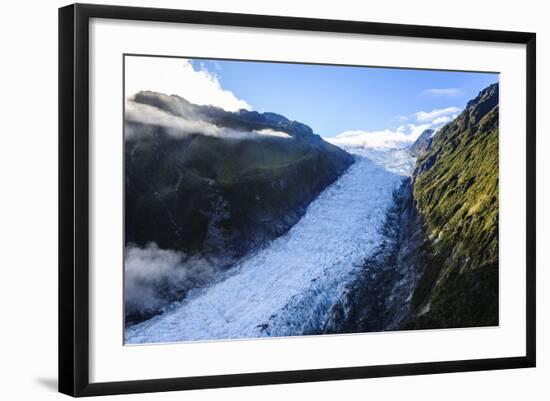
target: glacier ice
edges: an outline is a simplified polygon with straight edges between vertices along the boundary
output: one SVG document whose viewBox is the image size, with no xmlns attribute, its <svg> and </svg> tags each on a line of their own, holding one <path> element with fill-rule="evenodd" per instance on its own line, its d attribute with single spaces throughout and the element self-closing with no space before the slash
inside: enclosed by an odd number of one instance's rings
<svg viewBox="0 0 550 401">
<path fill-rule="evenodd" d="M 346 148 L 356 156 L 356 162 L 334 183 L 326 189 L 309 205 L 303 218 L 284 235 L 241 260 L 226 278 L 206 288 L 192 292 L 181 302 L 175 303 L 164 313 L 141 323 L 126 328 L 125 339 L 126 344 L 211 340 L 220 339 L 257 338 L 267 336 L 286 336 L 315 333 L 323 327 L 332 306 L 339 300 L 362 267 L 363 260 L 373 252 L 383 239 L 380 229 L 384 222 L 386 212 L 392 201 L 392 194 L 404 177 L 411 175 L 415 160 L 405 149 L 378 150 L 363 148 Z"/>
</svg>

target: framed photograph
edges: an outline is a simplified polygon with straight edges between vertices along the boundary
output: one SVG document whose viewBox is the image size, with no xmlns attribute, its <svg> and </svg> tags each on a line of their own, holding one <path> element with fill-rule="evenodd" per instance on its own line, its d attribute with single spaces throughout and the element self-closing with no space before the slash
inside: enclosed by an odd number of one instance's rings
<svg viewBox="0 0 550 401">
<path fill-rule="evenodd" d="M 84 396 L 531 367 L 535 366 L 535 33 L 531 33 L 271 16 L 77 4 L 59 9 L 59 391 L 74 396 Z"/>
</svg>

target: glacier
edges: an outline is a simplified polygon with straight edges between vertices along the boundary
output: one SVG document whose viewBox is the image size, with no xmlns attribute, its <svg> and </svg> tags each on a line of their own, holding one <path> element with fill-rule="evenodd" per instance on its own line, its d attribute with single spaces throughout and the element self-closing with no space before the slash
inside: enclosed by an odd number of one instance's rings
<svg viewBox="0 0 550 401">
<path fill-rule="evenodd" d="M 393 200 L 392 194 L 405 177 L 410 176 L 416 161 L 407 149 L 381 149 L 344 147 L 355 156 L 356 162 L 335 182 L 326 189 L 309 205 L 305 214 L 287 233 L 239 261 L 224 278 L 208 287 L 191 291 L 185 300 L 171 304 L 164 313 L 125 329 L 125 344 L 140 344 L 300 335 L 320 333 L 330 315 L 331 309 L 343 296 L 362 268 L 364 260 L 371 255 L 383 240 L 382 228 L 387 211 Z"/>
</svg>

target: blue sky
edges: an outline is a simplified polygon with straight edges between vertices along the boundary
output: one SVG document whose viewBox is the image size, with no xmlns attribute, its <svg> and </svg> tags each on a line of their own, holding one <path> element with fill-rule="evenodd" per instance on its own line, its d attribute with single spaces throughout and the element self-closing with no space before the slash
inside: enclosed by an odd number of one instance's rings
<svg viewBox="0 0 550 401">
<path fill-rule="evenodd" d="M 498 74 L 386 68 L 376 67 L 354 67 L 258 62 L 213 60 L 147 56 L 126 56 L 125 61 L 125 90 L 127 98 L 142 90 L 149 90 L 170 95 L 178 95 L 193 103 L 201 105 L 213 105 L 229 111 L 236 111 L 242 108 L 266 112 L 275 112 L 308 125 L 318 134 L 339 146 L 392 147 L 404 147 L 411 143 L 426 129 L 437 130 L 457 116 L 469 100 L 474 98 L 482 89 L 498 81 Z"/>
<path fill-rule="evenodd" d="M 415 113 L 454 108 L 461 109 L 485 87 L 498 81 L 498 74 L 366 67 L 354 67 L 276 63 L 194 59 L 190 61 L 195 70 L 202 70 L 215 77 L 223 89 L 232 92 L 235 97 L 243 100 L 255 110 L 276 112 L 292 120 L 298 120 L 311 126 L 316 133 L 328 137 L 351 131 L 377 132 L 384 130 L 395 130 L 404 125 L 418 123 Z"/>
</svg>

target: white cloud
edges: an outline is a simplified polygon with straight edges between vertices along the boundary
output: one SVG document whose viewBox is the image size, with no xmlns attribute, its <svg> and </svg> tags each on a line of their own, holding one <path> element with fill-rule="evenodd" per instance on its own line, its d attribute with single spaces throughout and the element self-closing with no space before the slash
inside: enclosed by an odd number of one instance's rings
<svg viewBox="0 0 550 401">
<path fill-rule="evenodd" d="M 264 136 L 269 136 L 278 137 L 282 138 L 293 139 L 292 136 L 284 132 L 271 129 L 263 129 L 259 130 L 254 130 L 253 132 L 259 135 Z"/>
<path fill-rule="evenodd" d="M 126 56 L 125 61 L 125 94 L 126 98 L 139 92 L 148 90 L 169 95 L 175 94 L 186 99 L 192 103 L 200 105 L 213 105 L 229 111 L 236 111 L 240 109 L 251 109 L 250 105 L 245 101 L 237 98 L 232 92 L 222 88 L 216 75 L 212 74 L 205 69 L 195 70 L 191 63 L 187 59 L 175 58 Z"/>
<path fill-rule="evenodd" d="M 413 114 L 417 122 L 432 122 L 436 119 L 443 116 L 455 115 L 461 111 L 461 109 L 457 107 L 449 107 L 442 109 L 435 109 L 429 112 L 421 111 Z"/>
<path fill-rule="evenodd" d="M 136 102 L 131 98 L 126 100 L 125 113 L 125 121 L 144 124 L 148 126 L 160 126 L 169 130 L 168 133 L 175 137 L 181 137 L 193 133 L 200 133 L 210 136 L 222 136 L 224 129 L 202 120 L 191 115 L 185 117 L 172 114 L 153 106 Z M 132 139 L 135 135 L 146 133 L 142 130 L 134 131 L 131 125 L 127 125 L 125 134 L 127 139 Z"/>
<path fill-rule="evenodd" d="M 432 129 L 434 128 L 434 124 L 430 123 L 425 123 L 427 124 L 409 124 L 409 132 L 408 136 L 410 139 L 411 143 L 415 141 L 426 129 Z"/>
<path fill-rule="evenodd" d="M 431 88 L 433 89 L 428 89 L 420 93 L 422 94 L 420 95 L 435 96 L 452 97 L 456 97 L 462 95 L 463 91 L 459 88 Z"/>
<path fill-rule="evenodd" d="M 289 139 L 294 139 L 291 135 L 281 131 L 271 129 L 251 130 L 238 130 L 215 124 L 204 120 L 200 114 L 194 111 L 192 107 L 185 107 L 185 104 L 167 96 L 153 94 L 149 96 L 159 96 L 171 101 L 171 105 L 178 111 L 179 115 L 175 115 L 157 107 L 148 104 L 136 102 L 134 95 L 126 99 L 125 112 L 126 127 L 125 134 L 126 139 L 136 139 L 153 134 L 155 126 L 163 127 L 168 135 L 177 138 L 181 138 L 191 134 L 199 134 L 227 139 L 234 139 L 238 140 L 249 139 L 259 139 L 267 137 L 273 137 Z M 140 127 L 135 127 L 133 123 L 138 123 Z"/>
<path fill-rule="evenodd" d="M 151 243 L 142 248 L 130 245 L 125 250 L 125 256 L 124 267 L 125 271 L 124 284 L 125 311 L 127 315 L 145 313 L 153 313 L 160 308 L 179 298 L 181 299 L 191 289 L 202 286 L 213 281 L 220 268 L 208 260 L 194 256 L 190 257 L 182 252 L 160 249 L 155 243 Z"/>
<path fill-rule="evenodd" d="M 338 146 L 346 146 L 383 149 L 396 148 L 401 148 L 409 146 L 425 129 L 429 128 L 429 125 L 421 126 L 409 125 L 412 127 L 406 126 L 399 127 L 396 131 L 388 129 L 380 131 L 365 131 L 357 130 L 344 132 L 332 138 L 324 138 L 325 140 Z"/>
<path fill-rule="evenodd" d="M 437 118 L 432 121 L 432 124 L 444 124 L 450 121 L 451 121 L 451 117 L 447 116 L 442 116 Z"/>
<path fill-rule="evenodd" d="M 461 110 L 455 106 L 442 109 L 436 109 L 428 112 L 420 111 L 409 116 L 401 116 L 414 121 L 413 123 L 405 124 L 401 125 L 394 129 L 387 129 L 379 131 L 370 131 L 358 130 L 346 131 L 332 138 L 326 138 L 324 139 L 338 146 L 344 146 L 374 148 L 403 148 L 410 145 L 427 129 L 439 130 L 441 127 L 455 118 Z"/>
</svg>

